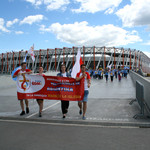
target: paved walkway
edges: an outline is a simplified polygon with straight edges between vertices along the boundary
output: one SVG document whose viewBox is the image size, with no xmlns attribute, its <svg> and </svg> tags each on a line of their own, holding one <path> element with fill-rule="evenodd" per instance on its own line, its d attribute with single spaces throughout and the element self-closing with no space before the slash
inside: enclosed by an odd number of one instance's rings
<svg viewBox="0 0 150 150">
<path fill-rule="evenodd" d="M 133 119 L 133 116 L 138 113 L 139 113 L 139 107 L 136 101 L 133 105 L 129 105 L 129 102 L 134 99 L 135 99 L 135 88 L 129 75 L 127 79 L 123 78 L 121 82 L 120 82 L 116 79 L 115 78 L 113 83 L 110 80 L 106 83 L 105 79 L 102 80 L 92 79 L 92 83 L 89 96 L 87 114 L 87 118 L 86 122 L 122 122 L 120 123 L 125 122 L 125 123 L 132 122 L 134 123 L 139 122 L 149 122 L 149 120 L 147 119 L 136 119 L 138 120 Z M 16 86 L 14 81 L 11 81 L 10 77 L 7 77 L 7 87 L 0 87 L 0 117 L 24 118 L 36 119 L 41 120 L 62 120 L 62 116 L 60 106 L 60 101 L 50 100 L 45 100 L 44 102 L 44 106 L 43 117 L 41 118 L 38 117 L 38 106 L 36 100 L 30 100 L 30 113 L 27 115 L 23 116 L 19 116 L 20 112 L 20 106 L 16 96 Z M 79 116 L 79 109 L 77 105 L 77 102 L 70 102 L 69 112 L 66 119 L 64 120 L 73 121 L 82 121 L 81 116 Z"/>
</svg>

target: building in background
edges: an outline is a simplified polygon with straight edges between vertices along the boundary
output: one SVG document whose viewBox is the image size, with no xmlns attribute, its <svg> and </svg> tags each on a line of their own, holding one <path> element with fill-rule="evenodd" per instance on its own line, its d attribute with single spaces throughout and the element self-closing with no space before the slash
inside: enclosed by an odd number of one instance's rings
<svg viewBox="0 0 150 150">
<path fill-rule="evenodd" d="M 81 47 L 81 54 L 83 62 L 86 64 L 87 69 L 97 69 L 101 68 L 105 69 L 107 67 L 111 65 L 115 68 L 122 67 L 127 67 L 131 69 L 135 69 L 135 70 L 140 68 L 144 71 L 142 72 L 150 73 L 150 58 L 143 53 L 142 51 L 138 50 L 134 50 L 121 48 L 109 47 L 83 47 L 85 46 Z M 72 68 L 75 62 L 77 52 L 78 48 L 76 47 L 69 48 L 63 47 L 65 48 L 59 48 L 43 50 L 44 49 L 36 50 L 34 51 L 35 55 L 35 62 L 33 63 L 30 55 L 27 56 L 27 67 L 35 72 L 37 72 L 39 66 L 43 66 L 45 72 L 48 71 L 57 71 L 60 69 L 60 65 L 62 62 L 66 64 L 68 70 Z M 22 51 L 17 52 L 0 53 L 0 74 L 11 74 L 11 73 L 14 69 L 15 68 L 19 66 L 24 59 L 26 55 L 27 51 Z"/>
</svg>

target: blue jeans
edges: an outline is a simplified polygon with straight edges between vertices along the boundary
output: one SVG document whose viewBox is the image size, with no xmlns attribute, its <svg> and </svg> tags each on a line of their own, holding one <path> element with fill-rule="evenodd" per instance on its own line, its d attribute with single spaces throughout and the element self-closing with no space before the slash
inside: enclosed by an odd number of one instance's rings
<svg viewBox="0 0 150 150">
<path fill-rule="evenodd" d="M 88 100 L 88 96 L 89 92 L 90 91 L 86 90 L 84 92 L 84 97 L 82 101 L 78 101 L 81 102 L 87 102 Z"/>
</svg>

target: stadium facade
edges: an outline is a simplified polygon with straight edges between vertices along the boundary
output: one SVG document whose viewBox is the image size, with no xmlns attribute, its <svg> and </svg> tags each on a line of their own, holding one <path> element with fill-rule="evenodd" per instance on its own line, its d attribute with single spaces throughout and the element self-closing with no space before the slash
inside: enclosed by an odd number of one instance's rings
<svg viewBox="0 0 150 150">
<path fill-rule="evenodd" d="M 97 69 L 101 68 L 105 69 L 106 67 L 111 65 L 115 68 L 122 67 L 128 67 L 131 69 L 135 69 L 140 68 L 145 72 L 150 73 L 150 58 L 143 53 L 142 51 L 138 50 L 120 48 L 110 47 L 86 47 L 82 46 L 84 47 L 80 47 L 82 59 L 85 64 L 86 64 L 87 69 Z M 70 48 L 64 47 L 65 48 L 45 49 L 47 50 L 42 49 L 34 51 L 35 55 L 35 62 L 33 63 L 30 55 L 27 55 L 27 60 L 26 58 L 27 66 L 28 68 L 33 70 L 33 72 L 37 72 L 37 70 L 39 66 L 43 66 L 45 72 L 48 71 L 57 71 L 60 69 L 60 65 L 62 62 L 65 63 L 68 69 L 72 68 L 75 62 L 78 48 L 74 47 Z M 16 52 L 0 53 L 0 74 L 11 74 L 11 72 L 22 63 L 28 51 L 22 51 Z"/>
</svg>

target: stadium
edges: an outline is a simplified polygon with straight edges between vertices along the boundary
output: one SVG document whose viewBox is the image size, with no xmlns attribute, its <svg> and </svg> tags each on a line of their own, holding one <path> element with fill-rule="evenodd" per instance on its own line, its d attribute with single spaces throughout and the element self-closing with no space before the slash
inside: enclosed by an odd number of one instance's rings
<svg viewBox="0 0 150 150">
<path fill-rule="evenodd" d="M 150 73 L 150 58 L 141 51 L 140 50 L 110 47 L 94 47 L 96 46 L 90 47 L 86 47 L 82 46 L 84 47 L 80 47 L 81 52 L 82 60 L 86 65 L 87 70 L 88 69 L 93 69 L 95 70 L 101 68 L 105 69 L 107 67 L 111 65 L 115 68 L 122 67 L 127 67 L 130 69 L 134 70 L 138 69 L 142 69 L 142 71 L 146 73 Z M 27 65 L 28 68 L 33 70 L 33 72 L 37 72 L 37 70 L 39 66 L 43 66 L 44 70 L 44 72 L 51 71 L 59 71 L 61 62 L 65 63 L 68 70 L 72 68 L 75 62 L 77 53 L 78 47 L 74 47 L 70 48 L 64 47 L 65 48 L 46 49 L 34 50 L 35 58 L 35 62 L 33 63 L 31 58 L 29 54 L 28 54 L 26 59 Z M 24 59 L 28 51 L 26 51 L 22 50 L 18 52 L 14 52 L 2 53 L 0 55 L 0 74 L 11 74 L 11 73 L 16 67 L 20 66 Z"/>
</svg>

